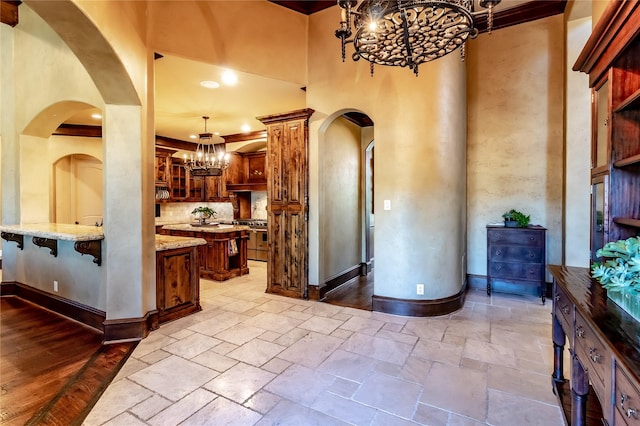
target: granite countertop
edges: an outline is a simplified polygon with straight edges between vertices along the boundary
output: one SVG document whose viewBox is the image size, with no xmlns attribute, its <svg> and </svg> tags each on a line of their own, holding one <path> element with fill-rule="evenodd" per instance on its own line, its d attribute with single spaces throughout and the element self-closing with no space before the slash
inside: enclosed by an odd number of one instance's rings
<svg viewBox="0 0 640 426">
<path fill-rule="evenodd" d="M 37 223 L 35 224 L 11 225 L 0 225 L 0 231 L 30 236 L 61 240 L 76 241 L 91 241 L 104 239 L 103 227 L 84 225 L 63 224 L 51 223 Z"/>
<path fill-rule="evenodd" d="M 156 251 L 161 251 L 194 246 L 204 245 L 207 243 L 205 239 L 200 238 L 175 236 L 163 235 L 155 234 L 155 243 Z"/>
<path fill-rule="evenodd" d="M 172 224 L 164 225 L 162 229 L 171 230 L 189 231 L 211 233 L 223 233 L 237 231 L 248 230 L 252 229 L 248 226 L 244 225 L 230 225 L 226 224 L 214 225 L 208 225 L 202 226 L 194 225 L 187 223 L 183 223 L 179 224 Z"/>
</svg>

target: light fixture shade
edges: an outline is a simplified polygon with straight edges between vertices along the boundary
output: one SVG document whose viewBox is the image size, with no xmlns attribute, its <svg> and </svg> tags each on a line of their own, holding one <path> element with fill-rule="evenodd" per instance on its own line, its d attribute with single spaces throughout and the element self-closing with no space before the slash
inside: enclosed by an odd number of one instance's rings
<svg viewBox="0 0 640 426">
<path fill-rule="evenodd" d="M 338 0 L 338 5 L 342 9 L 340 27 L 334 34 L 342 40 L 342 56 L 344 62 L 345 52 L 345 43 L 353 43 L 354 47 L 353 60 L 365 59 L 371 63 L 373 75 L 373 64 L 408 67 L 417 75 L 420 64 L 442 57 L 463 46 L 469 37 L 473 38 L 479 33 L 474 24 L 473 0 L 363 0 L 359 3 L 355 0 Z M 491 16 L 493 8 L 501 0 L 485 0 Z"/>
</svg>

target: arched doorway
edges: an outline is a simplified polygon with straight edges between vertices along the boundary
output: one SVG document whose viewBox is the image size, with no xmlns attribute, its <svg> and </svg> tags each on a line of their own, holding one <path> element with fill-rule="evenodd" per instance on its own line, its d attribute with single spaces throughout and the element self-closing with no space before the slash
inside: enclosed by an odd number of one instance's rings
<svg viewBox="0 0 640 426">
<path fill-rule="evenodd" d="M 373 236 L 373 122 L 366 114 L 356 111 L 349 111 L 335 118 L 327 127 L 324 133 L 323 153 L 321 162 L 322 184 L 320 230 L 320 246 L 321 282 L 326 290 L 324 300 L 330 303 L 370 310 L 372 309 L 373 281 Z"/>
<path fill-rule="evenodd" d="M 102 161 L 94 157 L 81 154 L 72 154 L 64 157 L 55 162 L 53 166 L 53 189 L 54 219 L 56 223 L 64 223 L 86 225 L 97 225 L 103 223 L 103 166 Z"/>
</svg>

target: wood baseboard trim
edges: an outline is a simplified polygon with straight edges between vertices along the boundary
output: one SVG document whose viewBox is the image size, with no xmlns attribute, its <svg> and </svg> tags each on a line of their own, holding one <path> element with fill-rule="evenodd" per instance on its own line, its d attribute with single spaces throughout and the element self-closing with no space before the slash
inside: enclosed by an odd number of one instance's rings
<svg viewBox="0 0 640 426">
<path fill-rule="evenodd" d="M 381 312 L 395 315 L 421 317 L 446 315 L 462 308 L 467 288 L 466 281 L 461 290 L 456 294 L 446 298 L 431 300 L 400 299 L 373 295 L 373 311 Z"/>
<path fill-rule="evenodd" d="M 323 300 L 327 293 L 335 289 L 349 281 L 361 275 L 362 269 L 362 264 L 359 264 L 350 268 L 339 275 L 325 282 L 323 286 L 309 285 L 308 290 L 309 300 Z"/>
<path fill-rule="evenodd" d="M 150 331 L 155 330 L 159 328 L 159 318 L 158 311 L 154 310 L 146 313 L 145 317 L 137 318 L 131 318 L 108 320 L 104 320 L 104 343 L 107 344 L 140 340 L 146 337 Z"/>
<path fill-rule="evenodd" d="M 25 300 L 91 327 L 104 333 L 104 344 L 141 340 L 151 332 L 159 327 L 158 311 L 151 311 L 141 318 L 134 318 L 106 320 L 106 313 L 94 308 L 41 290 L 18 282 L 1 282 L 0 287 L 0 296 L 15 296 Z"/>
<path fill-rule="evenodd" d="M 0 296 L 16 296 L 42 307 L 82 323 L 100 331 L 104 333 L 103 323 L 106 317 L 105 312 L 94 308 L 41 290 L 18 282 L 3 282 L 0 286 Z"/>
</svg>

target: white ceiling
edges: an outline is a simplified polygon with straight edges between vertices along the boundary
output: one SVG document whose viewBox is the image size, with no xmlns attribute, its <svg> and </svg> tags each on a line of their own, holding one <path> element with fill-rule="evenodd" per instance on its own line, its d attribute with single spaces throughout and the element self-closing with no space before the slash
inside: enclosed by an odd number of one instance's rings
<svg viewBox="0 0 640 426">
<path fill-rule="evenodd" d="M 289 111 L 306 107 L 305 94 L 299 84 L 277 80 L 247 73 L 237 73 L 238 81 L 234 87 L 222 84 L 220 76 L 225 69 L 221 67 L 174 56 L 166 55 L 155 61 L 156 90 L 155 111 L 156 135 L 187 141 L 193 141 L 190 136 L 204 131 L 204 115 L 209 116 L 207 130 L 213 133 L 217 132 L 221 135 L 232 135 L 242 133 L 241 128 L 243 124 L 249 125 L 251 131 L 264 130 L 264 126 L 255 117 Z M 90 114 L 101 111 L 95 109 L 82 111 L 64 122 L 70 124 L 100 125 L 100 120 L 92 119 Z M 508 9 L 525 3 L 530 0 L 503 0 L 496 8 L 497 11 Z M 199 83 L 204 80 L 212 80 L 221 84 L 217 89 L 202 88 Z M 474 0 L 476 4 L 476 11 L 487 11 L 477 5 L 478 0 Z M 336 56 L 340 49 L 336 46 Z"/>
<path fill-rule="evenodd" d="M 237 83 L 233 86 L 222 84 L 221 75 L 226 69 L 221 67 L 174 56 L 165 55 L 155 61 L 155 97 L 155 115 L 156 135 L 187 141 L 195 141 L 189 136 L 204 132 L 204 121 L 202 116 L 209 116 L 207 123 L 207 131 L 227 135 L 243 133 L 242 126 L 246 123 L 251 131 L 265 130 L 264 126 L 256 117 L 290 111 L 306 107 L 305 91 L 297 84 L 236 71 Z M 96 112 L 100 113 L 99 109 L 83 110 L 64 122 L 70 124 L 100 125 L 100 120 L 91 118 L 91 114 Z M 220 87 L 216 89 L 208 89 L 201 86 L 200 81 L 211 80 L 219 83 Z"/>
</svg>

